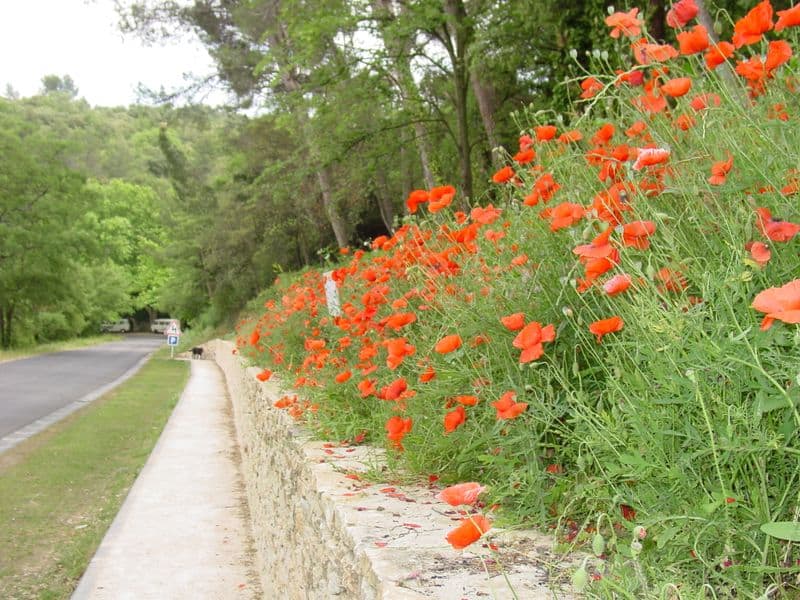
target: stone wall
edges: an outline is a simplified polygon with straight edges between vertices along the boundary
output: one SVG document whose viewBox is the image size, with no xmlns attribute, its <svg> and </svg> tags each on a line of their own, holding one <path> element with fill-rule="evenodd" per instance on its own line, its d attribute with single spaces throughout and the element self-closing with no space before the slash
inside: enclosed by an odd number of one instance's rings
<svg viewBox="0 0 800 600">
<path fill-rule="evenodd" d="M 260 369 L 246 368 L 230 342 L 216 340 L 207 347 L 225 374 L 233 406 L 242 459 L 242 465 L 265 598 L 306 600 L 325 599 L 438 599 L 518 598 L 526 600 L 569 597 L 560 587 L 569 575 L 563 564 L 551 554 L 552 539 L 529 531 L 512 533 L 492 529 L 491 540 L 499 549 L 492 552 L 484 539 L 464 551 L 453 551 L 444 536 L 461 519 L 451 507 L 435 499 L 438 487 L 421 485 L 369 484 L 358 474 L 381 469 L 381 451 L 365 446 L 348 446 L 311 440 L 286 412 L 271 405 L 285 393 L 272 381 L 261 383 L 254 377 Z"/>
</svg>

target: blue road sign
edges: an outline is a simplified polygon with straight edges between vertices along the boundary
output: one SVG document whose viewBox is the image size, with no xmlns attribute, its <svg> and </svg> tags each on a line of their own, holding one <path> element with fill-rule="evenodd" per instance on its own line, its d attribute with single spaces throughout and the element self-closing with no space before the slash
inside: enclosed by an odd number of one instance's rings
<svg viewBox="0 0 800 600">
<path fill-rule="evenodd" d="M 178 344 L 179 336 L 175 335 L 168 335 L 167 337 L 167 341 L 168 345 L 172 346 L 176 346 Z"/>
</svg>

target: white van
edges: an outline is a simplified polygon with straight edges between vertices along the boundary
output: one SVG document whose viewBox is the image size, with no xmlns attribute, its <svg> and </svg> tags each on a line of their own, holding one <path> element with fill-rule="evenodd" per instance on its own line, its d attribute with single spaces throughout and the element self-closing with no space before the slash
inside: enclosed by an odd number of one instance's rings
<svg viewBox="0 0 800 600">
<path fill-rule="evenodd" d="M 166 318 L 159 318 L 161 319 L 156 319 L 151 322 L 151 326 L 150 328 L 152 333 L 165 333 L 166 331 L 172 323 L 176 324 L 180 331 L 180 322 L 178 319 Z"/>
<path fill-rule="evenodd" d="M 129 319 L 123 319 L 113 322 L 106 322 L 102 323 L 100 328 L 101 332 L 122 333 L 126 333 L 132 331 L 131 323 Z"/>
</svg>

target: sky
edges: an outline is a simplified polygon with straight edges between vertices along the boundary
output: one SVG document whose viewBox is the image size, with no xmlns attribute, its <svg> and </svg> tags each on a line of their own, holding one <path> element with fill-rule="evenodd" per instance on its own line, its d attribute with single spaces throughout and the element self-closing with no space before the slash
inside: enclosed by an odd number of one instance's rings
<svg viewBox="0 0 800 600">
<path fill-rule="evenodd" d="M 78 88 L 78 95 L 94 106 L 116 106 L 137 103 L 136 87 L 140 82 L 152 89 L 164 88 L 169 91 L 182 85 L 184 72 L 202 76 L 213 72 L 212 61 L 199 41 L 185 35 L 175 44 L 146 46 L 133 35 L 124 36 L 119 32 L 112 0 L 0 0 L 0 96 L 5 93 L 6 85 L 10 84 L 23 97 L 40 93 L 42 77 L 49 74 L 70 75 Z M 212 104 L 221 103 L 224 97 L 219 93 L 206 98 L 206 102 Z"/>
</svg>

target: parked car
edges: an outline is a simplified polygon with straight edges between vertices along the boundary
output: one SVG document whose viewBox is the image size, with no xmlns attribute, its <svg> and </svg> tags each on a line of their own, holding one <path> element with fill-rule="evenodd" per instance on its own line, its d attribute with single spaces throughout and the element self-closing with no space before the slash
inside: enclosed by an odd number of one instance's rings
<svg viewBox="0 0 800 600">
<path fill-rule="evenodd" d="M 177 324 L 178 329 L 180 329 L 180 322 L 178 319 L 166 318 L 161 318 L 152 320 L 150 330 L 154 333 L 165 333 L 169 326 L 173 323 Z"/>
<path fill-rule="evenodd" d="M 131 331 L 132 329 L 131 323 L 129 319 L 121 319 L 114 322 L 103 322 L 100 328 L 101 332 L 120 333 L 126 333 Z"/>
</svg>

